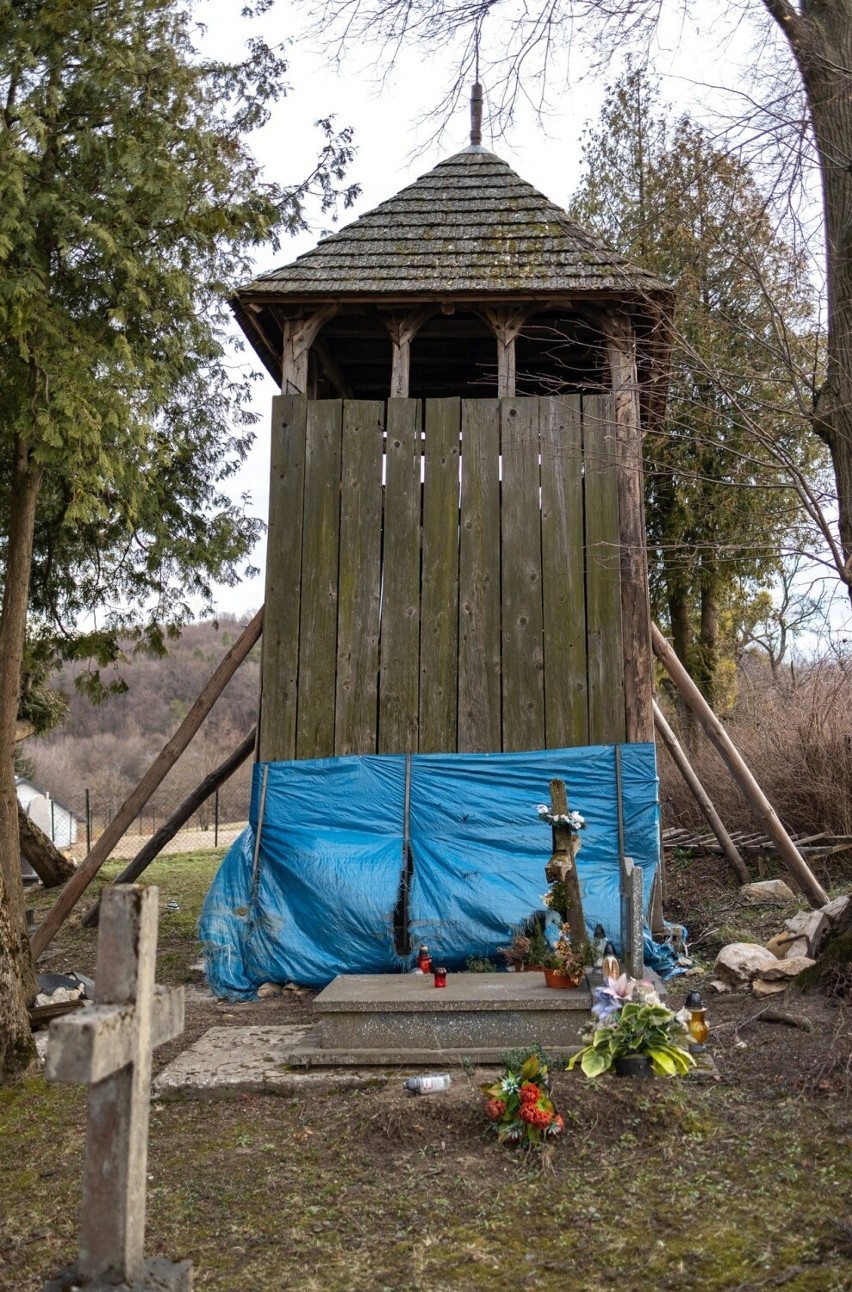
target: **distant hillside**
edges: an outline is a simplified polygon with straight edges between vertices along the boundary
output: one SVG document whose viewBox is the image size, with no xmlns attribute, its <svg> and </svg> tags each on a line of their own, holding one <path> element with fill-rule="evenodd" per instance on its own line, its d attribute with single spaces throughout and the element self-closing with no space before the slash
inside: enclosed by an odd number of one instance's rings
<svg viewBox="0 0 852 1292">
<path fill-rule="evenodd" d="M 51 683 L 69 698 L 69 718 L 48 736 L 29 739 L 21 747 L 22 753 L 34 763 L 34 781 L 62 803 L 82 815 L 86 789 L 98 817 L 109 817 L 136 783 L 187 712 L 218 663 L 242 631 L 244 622 L 224 617 L 216 623 L 202 622 L 188 625 L 163 659 L 133 654 L 116 669 L 129 689 L 95 706 L 75 689 L 73 670 L 65 670 Z M 235 748 L 256 722 L 259 691 L 259 645 L 240 666 L 190 747 L 173 770 L 148 811 L 159 819 Z M 229 784 L 228 798 L 234 800 L 229 815 L 247 816 L 250 763 Z"/>
</svg>

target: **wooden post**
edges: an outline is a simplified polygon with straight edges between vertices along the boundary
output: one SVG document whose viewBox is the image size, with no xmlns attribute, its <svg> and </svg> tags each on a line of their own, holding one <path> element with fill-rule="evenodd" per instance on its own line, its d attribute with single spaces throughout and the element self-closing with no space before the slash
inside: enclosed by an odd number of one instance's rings
<svg viewBox="0 0 852 1292">
<path fill-rule="evenodd" d="M 262 632 L 264 611 L 262 607 L 223 658 L 184 719 L 95 844 L 88 856 L 69 881 L 57 900 L 34 931 L 30 944 L 34 962 L 43 953 L 80 897 L 139 813 L 190 742 L 227 683 L 258 640 Z"/>
<path fill-rule="evenodd" d="M 218 787 L 229 778 L 253 751 L 257 729 L 253 729 L 236 750 L 204 779 L 183 801 L 114 881 L 115 885 L 130 883 L 139 877 L 191 816 L 213 792 L 217 796 L 216 805 L 214 847 L 218 840 Z M 82 922 L 85 927 L 97 926 L 101 898 L 97 900 L 85 915 Z"/>
<path fill-rule="evenodd" d="M 693 795 L 705 818 L 718 839 L 723 852 L 741 884 L 749 883 L 752 878 L 740 854 L 720 818 L 713 804 L 689 762 L 687 756 L 670 725 L 655 700 L 653 708 L 655 726 L 675 764 Z"/>
<path fill-rule="evenodd" d="M 422 324 L 436 312 L 437 306 L 432 305 L 413 311 L 383 313 L 382 317 L 391 341 L 392 351 L 392 368 L 389 394 L 391 398 L 409 398 L 411 345 Z"/>
<path fill-rule="evenodd" d="M 106 891 L 98 944 L 95 1005 L 51 1023 L 45 1076 L 51 1081 L 82 1082 L 90 1086 L 88 1107 L 79 1257 L 71 1278 L 63 1275 L 48 1287 L 65 1288 L 77 1283 L 101 1287 L 118 1279 L 123 1283 L 168 1288 L 178 1292 L 191 1288 L 191 1268 L 188 1262 L 144 1261 L 146 1173 L 152 1048 L 178 1036 L 184 1027 L 184 987 L 155 989 L 158 894 L 156 887 L 125 886 Z"/>
<path fill-rule="evenodd" d="M 311 346 L 322 327 L 337 311 L 337 305 L 326 305 L 307 317 L 285 318 L 282 322 L 282 355 L 281 394 L 306 394 L 308 379 L 308 358 Z"/>
<path fill-rule="evenodd" d="M 608 319 L 606 326 L 612 383 L 618 469 L 618 498 L 620 554 L 622 640 L 626 741 L 631 742 L 649 742 L 654 740 L 653 693 L 653 668 L 644 512 L 641 428 L 634 334 L 629 319 Z"/>
<path fill-rule="evenodd" d="M 665 668 L 686 703 L 694 714 L 711 742 L 717 750 L 770 837 L 775 843 L 785 865 L 795 879 L 810 903 L 816 909 L 828 903 L 828 896 L 820 885 L 784 828 L 774 809 L 730 739 L 722 724 L 708 704 L 656 624 L 652 626 L 652 642 L 654 652 Z"/>
<path fill-rule="evenodd" d="M 533 307 L 529 305 L 516 308 L 496 308 L 484 307 L 479 311 L 489 324 L 495 335 L 497 342 L 497 391 L 498 397 L 514 398 L 516 393 L 516 366 L 515 341 Z"/>
<path fill-rule="evenodd" d="M 552 827 L 553 841 L 553 854 L 546 868 L 546 877 L 550 883 L 557 879 L 564 884 L 568 895 L 567 921 L 569 925 L 572 946 L 576 954 L 582 958 L 584 964 L 591 963 L 590 945 L 586 928 L 580 887 L 576 864 L 576 857 L 581 841 L 569 827 L 554 823 Z M 569 811 L 565 783 L 559 779 L 554 779 L 550 781 L 551 810 L 554 817 L 567 816 Z"/>
</svg>

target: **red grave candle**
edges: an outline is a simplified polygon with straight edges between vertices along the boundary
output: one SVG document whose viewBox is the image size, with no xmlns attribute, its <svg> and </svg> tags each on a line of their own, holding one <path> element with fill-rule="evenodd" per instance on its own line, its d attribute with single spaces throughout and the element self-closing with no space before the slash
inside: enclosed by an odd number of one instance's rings
<svg viewBox="0 0 852 1292">
<path fill-rule="evenodd" d="M 434 969 L 434 986 L 437 988 L 445 988 L 447 980 L 447 969 L 442 967 Z"/>
</svg>

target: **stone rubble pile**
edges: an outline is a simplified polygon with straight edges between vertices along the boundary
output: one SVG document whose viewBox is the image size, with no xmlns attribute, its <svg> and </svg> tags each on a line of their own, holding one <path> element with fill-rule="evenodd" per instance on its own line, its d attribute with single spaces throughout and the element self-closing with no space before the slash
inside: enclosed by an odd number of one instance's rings
<svg viewBox="0 0 852 1292">
<path fill-rule="evenodd" d="M 713 967 L 719 977 L 710 984 L 719 991 L 750 990 L 755 996 L 764 997 L 783 992 L 792 980 L 816 962 L 833 927 L 837 925 L 851 899 L 845 896 L 834 899 L 819 910 L 803 911 L 784 921 L 784 930 L 771 938 L 765 946 L 754 943 L 731 943 L 721 949 Z M 741 890 L 742 899 L 751 904 L 782 905 L 795 902 L 795 896 L 783 881 L 773 880 L 744 886 Z"/>
</svg>

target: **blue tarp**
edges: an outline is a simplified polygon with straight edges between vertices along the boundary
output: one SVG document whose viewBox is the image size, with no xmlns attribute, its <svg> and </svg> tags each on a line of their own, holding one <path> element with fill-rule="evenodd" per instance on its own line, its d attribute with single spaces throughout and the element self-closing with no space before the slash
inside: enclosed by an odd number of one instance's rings
<svg viewBox="0 0 852 1292">
<path fill-rule="evenodd" d="M 551 853 L 551 829 L 537 818 L 536 804 L 548 802 L 551 778 L 565 780 L 569 804 L 586 818 L 578 864 L 588 931 L 601 922 L 620 950 L 619 844 L 615 746 L 599 746 L 497 755 L 388 755 L 259 764 L 255 766 L 249 826 L 227 853 L 203 906 L 199 934 L 204 945 L 208 980 L 216 994 L 232 999 L 248 999 L 264 981 L 325 985 L 339 973 L 397 972 L 411 961 L 397 954 L 394 923 L 406 872 L 406 779 L 408 775 L 410 889 L 406 906 L 408 936 L 413 950 L 426 941 L 434 958 L 457 968 L 471 955 L 493 955 L 497 946 L 511 941 L 512 928 L 543 906 L 544 867 Z M 658 787 L 654 744 L 620 745 L 625 853 L 642 867 L 646 902 L 659 856 Z M 266 787 L 259 847 L 258 828 L 264 775 Z"/>
</svg>

